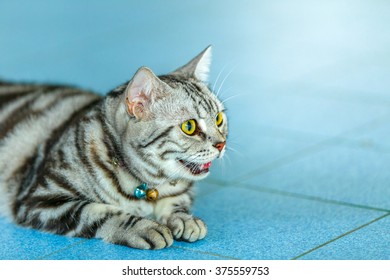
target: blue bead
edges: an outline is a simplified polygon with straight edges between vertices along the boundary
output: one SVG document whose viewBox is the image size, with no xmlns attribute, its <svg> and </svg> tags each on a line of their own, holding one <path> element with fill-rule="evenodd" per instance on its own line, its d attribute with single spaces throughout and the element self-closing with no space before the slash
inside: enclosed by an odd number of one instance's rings
<svg viewBox="0 0 390 280">
<path fill-rule="evenodd" d="M 146 191 L 147 189 L 147 185 L 148 184 L 144 183 L 139 186 L 137 187 L 139 188 Z"/>
<path fill-rule="evenodd" d="M 137 187 L 134 191 L 134 196 L 139 199 L 142 198 L 144 198 L 146 195 L 146 190 L 142 189 L 140 185 L 139 187 Z"/>
</svg>

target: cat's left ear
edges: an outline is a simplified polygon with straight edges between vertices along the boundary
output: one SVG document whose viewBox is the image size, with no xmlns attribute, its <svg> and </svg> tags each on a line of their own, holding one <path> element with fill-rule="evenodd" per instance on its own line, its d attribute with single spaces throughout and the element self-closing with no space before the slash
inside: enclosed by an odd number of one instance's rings
<svg viewBox="0 0 390 280">
<path fill-rule="evenodd" d="M 125 91 L 125 101 L 128 113 L 138 119 L 145 119 L 151 115 L 151 109 L 152 105 L 156 100 L 165 96 L 170 92 L 169 86 L 158 78 L 149 68 L 145 67 L 141 67 L 136 73 L 132 79 L 129 83 Z"/>
<path fill-rule="evenodd" d="M 183 76 L 188 78 L 189 77 L 193 77 L 205 83 L 209 82 L 208 81 L 209 74 L 212 55 L 212 46 L 210 45 L 198 55 L 185 65 L 179 68 L 170 74 L 175 75 Z"/>
</svg>

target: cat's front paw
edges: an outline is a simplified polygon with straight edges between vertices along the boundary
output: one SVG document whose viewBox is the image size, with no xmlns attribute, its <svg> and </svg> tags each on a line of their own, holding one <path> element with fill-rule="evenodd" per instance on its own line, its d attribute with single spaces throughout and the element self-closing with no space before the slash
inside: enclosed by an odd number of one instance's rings
<svg viewBox="0 0 390 280">
<path fill-rule="evenodd" d="M 140 249 L 160 249 L 170 247 L 173 243 L 173 236 L 170 229 L 166 226 L 158 223 L 154 221 L 139 217 L 128 215 L 106 223 L 103 231 L 100 232 L 101 237 L 107 242 L 116 244 L 125 245 L 129 247 Z M 120 225 L 115 228 L 115 224 Z"/>
<path fill-rule="evenodd" d="M 138 233 L 141 242 L 138 244 L 143 244 L 139 247 L 142 249 L 160 249 L 164 248 L 169 247 L 173 244 L 173 237 L 171 232 L 169 228 L 163 225 L 153 222 L 148 221 L 148 225 Z"/>
<path fill-rule="evenodd" d="M 175 239 L 177 240 L 181 240 L 189 242 L 194 242 L 198 240 L 202 239 L 206 236 L 207 232 L 207 227 L 205 223 L 200 219 L 184 213 L 177 213 L 168 219 L 167 225 L 171 230 Z"/>
</svg>

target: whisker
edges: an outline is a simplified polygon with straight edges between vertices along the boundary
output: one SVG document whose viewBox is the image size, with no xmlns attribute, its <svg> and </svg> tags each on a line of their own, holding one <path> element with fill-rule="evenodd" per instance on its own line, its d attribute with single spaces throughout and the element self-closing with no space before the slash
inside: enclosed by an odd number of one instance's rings
<svg viewBox="0 0 390 280">
<path fill-rule="evenodd" d="M 218 89 L 216 95 L 218 97 L 220 93 L 220 91 L 224 84 L 226 80 L 236 68 L 237 66 L 237 65 L 232 68 L 232 69 L 225 77 L 222 81 L 221 84 Z"/>
<path fill-rule="evenodd" d="M 226 147 L 227 150 L 237 153 L 238 155 L 243 157 L 245 155 L 243 153 L 231 147 Z"/>
<path fill-rule="evenodd" d="M 220 102 L 224 103 L 223 104 L 227 102 L 228 100 L 238 97 L 244 96 L 244 94 L 238 94 L 230 96 Z"/>
<path fill-rule="evenodd" d="M 212 91 L 213 93 L 218 82 L 221 75 L 227 66 L 227 64 L 225 64 L 222 69 L 219 73 L 217 77 L 215 82 L 214 83 L 213 88 L 212 86 Z"/>
</svg>

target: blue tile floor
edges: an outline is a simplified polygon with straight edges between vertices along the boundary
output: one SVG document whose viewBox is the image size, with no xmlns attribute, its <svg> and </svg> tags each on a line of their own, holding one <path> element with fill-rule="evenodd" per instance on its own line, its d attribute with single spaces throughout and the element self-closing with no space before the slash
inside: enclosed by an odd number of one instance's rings
<svg viewBox="0 0 390 280">
<path fill-rule="evenodd" d="M 130 78 L 139 66 L 146 65 L 159 74 L 174 70 L 211 43 L 215 47 L 210 84 L 225 102 L 230 123 L 230 135 L 226 157 L 212 166 L 212 175 L 196 186 L 198 194 L 194 212 L 208 223 L 209 235 L 198 243 L 175 242 L 171 248 L 158 251 L 141 251 L 93 240 L 57 236 L 15 226 L 4 218 L 0 218 L 0 259 L 325 259 L 373 259 L 390 260 L 390 83 L 389 75 L 390 63 L 390 3 L 383 1 L 346 0 L 336 1 L 221 1 L 78 1 L 20 0 L 0 2 L 0 75 L 3 79 L 74 84 L 103 94 L 116 85 Z"/>
</svg>

